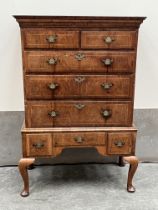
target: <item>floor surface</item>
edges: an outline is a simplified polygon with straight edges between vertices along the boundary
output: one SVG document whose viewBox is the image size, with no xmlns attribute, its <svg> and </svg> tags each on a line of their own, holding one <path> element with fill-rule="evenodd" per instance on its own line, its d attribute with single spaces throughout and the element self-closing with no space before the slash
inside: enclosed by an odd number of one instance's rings
<svg viewBox="0 0 158 210">
<path fill-rule="evenodd" d="M 39 166 L 29 172 L 30 178 L 30 196 L 26 198 L 19 197 L 19 193 L 22 188 L 22 180 L 18 172 L 17 167 L 6 167 L 0 168 L 0 210 L 158 210 L 158 164 L 151 164 L 144 163 L 140 164 L 134 179 L 135 186 L 137 187 L 137 190 L 134 194 L 126 193 L 126 183 L 128 168 L 128 164 L 124 167 L 118 167 L 117 165 L 107 164 L 91 164 L 69 165 L 43 166 Z"/>
</svg>

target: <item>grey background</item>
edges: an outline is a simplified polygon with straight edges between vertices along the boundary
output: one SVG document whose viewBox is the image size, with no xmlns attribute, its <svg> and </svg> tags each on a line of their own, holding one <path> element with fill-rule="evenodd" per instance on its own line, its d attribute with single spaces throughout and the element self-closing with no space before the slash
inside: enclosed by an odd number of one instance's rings
<svg viewBox="0 0 158 210">
<path fill-rule="evenodd" d="M 157 139 L 158 135 L 158 109 L 137 109 L 134 113 L 134 122 L 138 129 L 137 141 L 136 150 L 136 154 L 141 161 L 148 161 L 154 162 L 158 161 L 158 151 L 157 153 L 158 143 Z M 22 124 L 24 117 L 24 112 L 0 112 L 0 165 L 16 165 L 21 157 L 21 136 L 20 132 Z M 116 162 L 116 158 L 112 158 L 104 157 L 98 154 L 95 149 L 67 149 L 59 156 L 50 160 L 51 159 L 40 159 L 36 162 L 37 164 L 44 163 L 50 163 L 54 164 L 63 163 L 71 163 L 92 162 L 99 162 L 103 163 L 110 162 Z"/>
</svg>

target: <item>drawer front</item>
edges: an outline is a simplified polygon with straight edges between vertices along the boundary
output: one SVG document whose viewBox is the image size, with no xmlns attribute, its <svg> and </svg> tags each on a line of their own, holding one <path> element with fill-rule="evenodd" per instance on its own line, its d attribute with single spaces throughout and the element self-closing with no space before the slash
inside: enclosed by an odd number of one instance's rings
<svg viewBox="0 0 158 210">
<path fill-rule="evenodd" d="M 136 49 L 137 43 L 137 32 L 135 31 L 83 31 L 81 34 L 81 48 L 86 49 L 86 48 L 89 49 Z"/>
<path fill-rule="evenodd" d="M 94 98 L 129 98 L 133 96 L 133 89 L 134 79 L 133 75 L 123 76 L 118 75 L 118 76 L 112 75 L 114 76 L 104 75 L 64 75 L 44 76 L 28 75 L 25 77 L 25 81 L 26 89 L 25 87 L 26 94 L 25 94 L 27 99 L 47 99 L 70 98 L 87 98 L 85 97 Z"/>
<path fill-rule="evenodd" d="M 122 52 L 124 51 L 119 52 L 115 51 L 111 52 L 105 51 L 79 51 L 81 52 L 75 51 L 37 51 L 25 51 L 24 55 L 25 59 L 24 60 L 24 64 L 26 72 L 49 72 L 54 73 L 59 72 L 63 72 L 67 73 L 70 72 L 74 73 L 79 72 L 92 72 L 90 73 L 97 72 L 133 72 L 135 69 L 135 60 L 136 56 L 135 52 Z"/>
<path fill-rule="evenodd" d="M 62 146 L 88 146 L 102 145 L 106 146 L 107 134 L 103 132 L 72 132 L 70 133 L 53 133 L 53 143 L 55 147 Z"/>
<path fill-rule="evenodd" d="M 26 134 L 26 156 L 48 156 L 52 155 L 52 135 L 48 133 L 44 133 L 46 134 Z"/>
<path fill-rule="evenodd" d="M 23 35 L 24 39 L 23 38 L 24 44 L 24 48 L 32 48 L 36 49 L 37 48 L 41 49 L 43 48 L 47 49 L 52 48 L 56 49 L 57 48 L 78 48 L 79 46 L 79 32 L 77 31 L 62 31 L 46 29 L 44 30 L 40 29 L 34 30 L 36 29 L 30 30 L 32 29 L 26 29 L 23 31 Z"/>
<path fill-rule="evenodd" d="M 135 141 L 136 133 L 128 132 L 110 132 L 112 133 L 108 133 L 108 154 L 133 154 L 135 147 Z"/>
<path fill-rule="evenodd" d="M 52 126 L 56 127 L 61 126 L 61 127 L 70 126 L 130 126 L 132 122 L 132 102 L 113 102 L 103 101 L 55 101 L 53 102 L 27 102 L 25 115 L 26 121 L 26 126 L 29 127 L 52 127 Z"/>
</svg>

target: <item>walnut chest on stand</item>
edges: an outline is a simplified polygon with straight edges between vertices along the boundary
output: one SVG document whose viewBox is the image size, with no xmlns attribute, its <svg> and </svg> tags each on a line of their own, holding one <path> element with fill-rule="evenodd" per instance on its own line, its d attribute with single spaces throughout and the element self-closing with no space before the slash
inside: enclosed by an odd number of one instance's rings
<svg viewBox="0 0 158 210">
<path fill-rule="evenodd" d="M 143 17 L 91 17 L 45 16 L 14 16 L 20 25 L 22 45 L 23 67 L 24 90 L 25 110 L 25 118 L 24 125 L 22 129 L 22 143 L 23 157 L 19 163 L 19 169 L 24 182 L 24 188 L 21 194 L 23 196 L 29 196 L 28 166 L 34 163 L 35 159 L 39 157 L 55 157 L 61 153 L 65 148 L 77 148 L 94 147 L 102 156 L 112 156 L 114 155 L 119 157 L 119 165 L 123 165 L 123 160 L 127 161 L 130 165 L 127 184 L 127 188 L 128 192 L 135 192 L 132 182 L 133 177 L 138 165 L 138 160 L 135 155 L 136 129 L 133 125 L 133 111 L 137 45 L 139 27 L 145 18 Z"/>
</svg>

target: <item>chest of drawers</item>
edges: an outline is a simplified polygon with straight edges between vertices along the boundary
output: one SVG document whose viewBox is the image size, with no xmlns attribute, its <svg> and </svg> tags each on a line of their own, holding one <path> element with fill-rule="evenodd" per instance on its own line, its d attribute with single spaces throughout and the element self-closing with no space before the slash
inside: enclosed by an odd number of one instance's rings
<svg viewBox="0 0 158 210">
<path fill-rule="evenodd" d="M 101 155 L 106 156 L 116 155 L 119 156 L 119 165 L 123 164 L 123 159 L 130 163 L 127 185 L 127 190 L 134 193 L 135 189 L 132 184 L 132 179 L 138 164 L 138 160 L 135 155 L 136 129 L 133 125 L 133 115 L 134 93 L 136 62 L 138 31 L 140 25 L 143 21 L 145 17 L 75 17 L 45 16 L 15 16 L 21 28 L 21 32 L 23 64 L 25 111 L 25 119 L 22 131 L 23 158 L 20 160 L 19 165 L 20 172 L 24 181 L 24 189 L 20 195 L 27 196 L 29 192 L 27 167 L 34 163 L 36 157 L 55 157 L 61 153 L 65 148 L 75 148 L 94 147 Z"/>
</svg>

